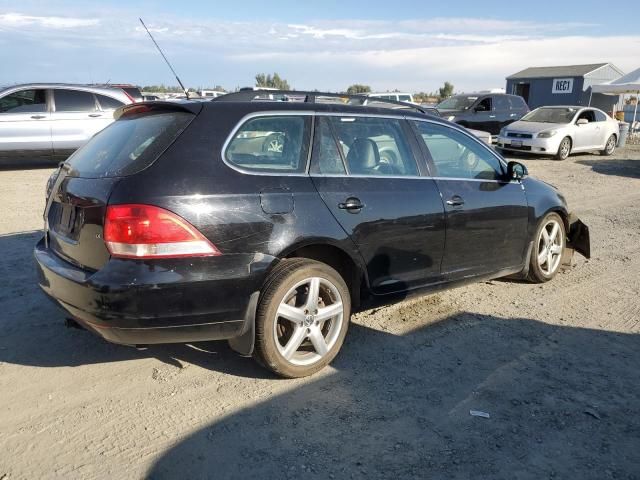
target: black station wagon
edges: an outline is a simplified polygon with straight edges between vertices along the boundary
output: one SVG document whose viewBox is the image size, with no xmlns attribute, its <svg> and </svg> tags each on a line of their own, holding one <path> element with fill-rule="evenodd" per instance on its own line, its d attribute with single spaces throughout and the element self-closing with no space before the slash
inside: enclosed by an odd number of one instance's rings
<svg viewBox="0 0 640 480">
<path fill-rule="evenodd" d="M 335 95 L 312 93 L 297 102 L 253 101 L 232 94 L 210 102 L 144 103 L 125 106 L 116 112 L 117 120 L 69 158 L 48 181 L 44 237 L 35 248 L 40 286 L 80 325 L 115 343 L 133 345 L 227 339 L 238 353 L 252 356 L 281 376 L 296 377 L 312 374 L 327 365 L 341 349 L 352 312 L 475 281 L 514 275 L 536 282 L 551 280 L 574 249 L 589 257 L 588 228 L 570 215 L 564 198 L 554 187 L 527 176 L 526 167 L 516 162 L 506 163 L 499 154 L 459 126 L 392 101 L 384 108 L 347 104 Z"/>
</svg>

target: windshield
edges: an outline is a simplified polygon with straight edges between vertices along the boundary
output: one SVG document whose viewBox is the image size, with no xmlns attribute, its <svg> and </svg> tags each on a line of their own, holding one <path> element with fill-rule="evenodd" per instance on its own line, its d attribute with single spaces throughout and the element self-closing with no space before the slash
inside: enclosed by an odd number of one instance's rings
<svg viewBox="0 0 640 480">
<path fill-rule="evenodd" d="M 99 178 L 132 175 L 151 165 L 180 134 L 192 119 L 193 114 L 182 112 L 170 112 L 166 113 L 146 115 L 120 119 L 97 134 L 86 144 L 74 153 L 65 163 L 69 167 L 71 176 L 77 176 L 87 178 Z"/>
<path fill-rule="evenodd" d="M 558 107 L 552 108 L 545 107 L 536 109 L 522 117 L 521 121 L 547 123 L 562 124 L 566 124 L 571 122 L 577 111 L 576 108 L 565 107 L 559 108 Z"/>
<path fill-rule="evenodd" d="M 449 98 L 443 101 L 439 104 L 437 106 L 438 109 L 463 110 L 468 109 L 479 98 L 476 96 L 470 96 L 458 95 Z"/>
</svg>

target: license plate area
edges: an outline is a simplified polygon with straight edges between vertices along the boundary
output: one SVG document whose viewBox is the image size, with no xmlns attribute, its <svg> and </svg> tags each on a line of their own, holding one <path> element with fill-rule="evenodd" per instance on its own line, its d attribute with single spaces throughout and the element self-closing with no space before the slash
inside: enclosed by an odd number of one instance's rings
<svg viewBox="0 0 640 480">
<path fill-rule="evenodd" d="M 518 140 L 512 140 L 511 143 L 512 146 L 517 147 L 522 147 L 523 144 L 522 141 Z"/>
<path fill-rule="evenodd" d="M 49 222 L 50 228 L 60 235 L 72 241 L 77 241 L 83 222 L 83 209 L 74 205 L 54 202 L 51 207 L 49 218 Z"/>
</svg>

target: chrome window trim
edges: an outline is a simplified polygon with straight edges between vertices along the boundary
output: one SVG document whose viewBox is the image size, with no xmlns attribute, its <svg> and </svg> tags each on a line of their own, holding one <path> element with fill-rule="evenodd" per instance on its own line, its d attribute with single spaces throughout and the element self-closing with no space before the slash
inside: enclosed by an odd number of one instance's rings
<svg viewBox="0 0 640 480">
<path fill-rule="evenodd" d="M 282 116 L 314 116 L 315 112 L 311 111 L 293 111 L 274 110 L 270 111 L 262 111 L 249 113 L 240 119 L 227 138 L 222 147 L 221 154 L 223 162 L 230 168 L 240 173 L 249 175 L 274 176 L 308 177 L 312 147 L 313 137 L 313 117 L 311 123 L 310 140 L 305 168 L 303 172 L 266 172 L 247 169 L 241 167 L 228 160 L 226 153 L 230 143 L 234 140 L 237 133 L 245 123 L 255 118 L 263 117 Z"/>
<path fill-rule="evenodd" d="M 267 172 L 245 169 L 234 164 L 227 159 L 226 154 L 229 145 L 242 126 L 248 121 L 254 118 L 276 116 L 304 116 L 355 117 L 365 117 L 386 118 L 430 123 L 457 131 L 465 135 L 479 144 L 496 158 L 506 170 L 507 164 L 496 152 L 485 143 L 458 125 L 451 125 L 425 118 L 394 114 L 368 113 L 327 112 L 305 111 L 270 110 L 249 113 L 242 117 L 234 127 L 222 146 L 221 155 L 223 162 L 230 168 L 240 173 L 249 175 L 264 176 L 318 177 L 337 178 L 402 179 L 423 179 L 499 183 L 521 183 L 513 180 L 508 181 L 500 180 L 479 179 L 444 177 L 425 175 L 400 176 L 396 175 L 378 175 L 374 176 L 358 174 L 319 174 L 310 172 L 310 166 L 313 144 L 314 122 L 312 118 L 310 141 L 306 164 L 304 172 L 299 173 L 287 172 Z"/>
</svg>

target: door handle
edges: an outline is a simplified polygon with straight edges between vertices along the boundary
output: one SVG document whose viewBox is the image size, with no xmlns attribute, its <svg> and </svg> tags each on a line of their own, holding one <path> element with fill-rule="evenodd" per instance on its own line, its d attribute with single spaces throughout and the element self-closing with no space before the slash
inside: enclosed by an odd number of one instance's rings
<svg viewBox="0 0 640 480">
<path fill-rule="evenodd" d="M 91 113 L 93 114 L 89 114 L 88 116 L 93 118 L 100 117 L 103 115 L 100 113 Z"/>
<path fill-rule="evenodd" d="M 32 115 L 31 118 L 34 119 L 42 119 L 47 117 L 44 115 Z"/>
<path fill-rule="evenodd" d="M 462 206 L 464 205 L 464 201 L 461 196 L 455 195 L 450 199 L 446 201 L 447 205 L 455 207 Z"/>
<path fill-rule="evenodd" d="M 358 213 L 364 206 L 358 198 L 354 197 L 348 197 L 345 202 L 338 203 L 338 208 L 346 210 L 350 213 Z"/>
</svg>

